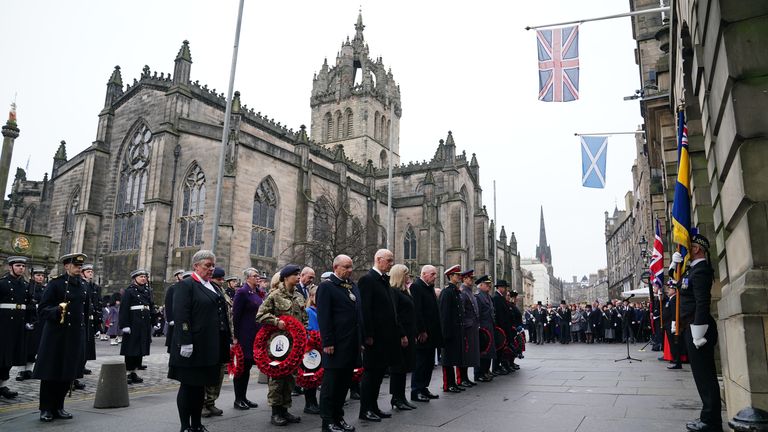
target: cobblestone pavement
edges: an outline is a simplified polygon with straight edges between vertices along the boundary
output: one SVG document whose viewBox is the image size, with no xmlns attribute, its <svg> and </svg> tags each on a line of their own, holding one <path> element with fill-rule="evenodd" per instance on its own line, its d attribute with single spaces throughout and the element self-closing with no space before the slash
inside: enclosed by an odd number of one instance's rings
<svg viewBox="0 0 768 432">
<path fill-rule="evenodd" d="M 658 353 L 650 351 L 639 352 L 640 344 L 631 346 L 631 354 L 643 362 L 613 361 L 627 356 L 625 345 L 553 345 L 529 346 L 525 359 L 519 361 L 521 370 L 509 376 L 502 376 L 459 394 L 447 394 L 440 391 L 441 376 L 439 367 L 434 370 L 431 389 L 441 397 L 429 403 L 417 403 L 418 410 L 393 413 L 393 417 L 380 423 L 367 423 L 357 419 L 359 403 L 352 400 L 346 408 L 346 419 L 361 432 L 388 431 L 431 432 L 490 431 L 624 432 L 662 432 L 685 431 L 685 422 L 697 417 L 701 406 L 688 365 L 682 370 L 666 370 L 666 363 L 657 360 Z M 119 359 L 117 347 L 99 346 L 100 360 L 88 363 L 94 374 L 86 378 L 87 392 L 74 392 L 74 398 L 65 400 L 65 408 L 76 416 L 71 420 L 57 420 L 49 424 L 39 423 L 36 403 L 37 381 L 16 385 L 33 394 L 24 394 L 22 401 L 9 404 L 4 400 L 0 406 L 0 431 L 25 431 L 88 432 L 92 431 L 129 432 L 145 431 L 170 432 L 178 431 L 175 385 L 165 378 L 167 358 L 160 339 L 156 339 L 144 373 L 145 384 L 130 387 L 130 407 L 115 409 L 93 409 L 93 395 L 99 362 L 109 359 Z M 266 386 L 251 379 L 247 397 L 258 403 L 258 408 L 239 412 L 232 408 L 234 397 L 231 382 L 226 378 L 217 406 L 224 410 L 224 416 L 202 420 L 210 432 L 247 430 L 296 432 L 320 429 L 320 418 L 302 413 L 304 402 L 302 397 L 294 397 L 291 412 L 302 416 L 302 423 L 281 428 L 269 425 L 270 410 L 266 402 Z M 388 411 L 388 383 L 385 379 L 379 400 L 380 407 Z"/>
</svg>

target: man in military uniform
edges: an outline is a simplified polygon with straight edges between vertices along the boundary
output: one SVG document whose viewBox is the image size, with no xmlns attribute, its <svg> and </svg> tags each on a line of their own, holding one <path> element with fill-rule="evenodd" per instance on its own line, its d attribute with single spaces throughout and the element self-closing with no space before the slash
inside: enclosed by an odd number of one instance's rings
<svg viewBox="0 0 768 432">
<path fill-rule="evenodd" d="M 454 368 L 461 365 L 464 348 L 463 313 L 463 306 L 459 287 L 461 268 L 458 264 L 445 270 L 445 276 L 449 278 L 449 284 L 441 290 L 439 301 L 440 319 L 444 346 L 441 357 L 443 377 L 443 392 L 457 393 L 464 391 L 457 384 Z"/>
<path fill-rule="evenodd" d="M 468 367 L 476 368 L 480 366 L 479 325 L 478 304 L 473 292 L 474 272 L 474 268 L 461 273 L 462 283 L 460 287 L 463 310 L 463 325 L 465 341 L 461 364 L 458 368 L 458 385 L 467 388 L 475 386 L 477 384 L 470 380 L 468 374 Z"/>
<path fill-rule="evenodd" d="M 479 367 L 475 367 L 475 381 L 490 382 L 493 378 L 490 369 L 492 361 L 496 359 L 496 346 L 494 337 L 496 316 L 493 301 L 490 295 L 491 285 L 491 280 L 489 275 L 483 275 L 476 279 L 475 283 L 478 287 L 478 292 L 475 296 L 478 307 L 478 311 L 479 331 L 483 331 L 489 339 L 487 345 L 480 348 L 479 357 L 480 358 Z M 478 336 L 478 341 L 485 339 Z"/>
<path fill-rule="evenodd" d="M 172 285 L 170 285 L 166 291 L 164 302 L 164 310 L 167 327 L 165 347 L 167 347 L 167 352 L 170 353 L 173 345 L 173 338 L 175 322 L 173 311 L 173 300 L 175 291 L 178 287 L 183 279 L 185 272 L 183 269 L 178 269 L 172 274 L 175 281 Z"/>
<path fill-rule="evenodd" d="M 96 360 L 95 335 L 100 328 L 101 314 L 101 287 L 93 281 L 94 272 L 94 268 L 92 264 L 84 264 L 81 269 L 81 277 L 83 280 L 83 284 L 86 288 L 90 301 L 90 309 L 86 315 L 86 337 L 85 341 L 86 347 L 86 352 L 83 364 L 83 374 L 88 375 L 93 372 L 86 367 L 87 360 Z M 73 388 L 79 390 L 85 389 L 85 385 L 76 379 L 73 384 Z"/>
<path fill-rule="evenodd" d="M 288 315 L 294 317 L 306 326 L 308 320 L 303 296 L 295 290 L 301 269 L 298 265 L 288 264 L 280 272 L 280 279 L 281 283 L 277 289 L 271 290 L 259 309 L 255 318 L 258 323 L 276 326 L 281 330 L 285 330 L 285 324 L 279 317 L 283 315 Z M 288 412 L 292 402 L 291 397 L 291 392 L 295 384 L 294 376 L 290 375 L 282 378 L 269 378 L 268 387 L 268 402 L 272 409 L 271 424 L 278 426 L 283 426 L 289 423 L 299 423 L 301 418 Z"/>
<path fill-rule="evenodd" d="M 664 328 L 669 344 L 669 350 L 672 357 L 668 369 L 682 369 L 681 349 L 681 345 L 685 343 L 684 340 L 676 335 L 676 321 L 675 323 L 677 296 L 677 288 L 671 279 L 667 289 L 667 294 L 663 312 L 664 315 L 671 318 L 664 322 Z"/>
<path fill-rule="evenodd" d="M 525 337 L 524 333 L 518 333 L 517 329 L 522 328 L 523 322 L 522 313 L 518 308 L 516 303 L 518 295 L 517 290 L 513 290 L 509 293 L 510 297 L 509 305 L 510 311 L 510 324 L 511 322 L 510 332 L 508 338 L 508 344 L 512 344 L 514 339 L 518 337 L 518 349 L 514 353 L 516 357 L 523 358 L 522 352 L 523 352 L 525 345 Z M 513 355 L 507 367 L 513 370 L 517 370 L 521 368 L 515 362 L 515 358 Z"/>
<path fill-rule="evenodd" d="M 333 262 L 333 274 L 319 285 L 316 292 L 318 323 L 323 346 L 322 363 L 324 372 L 320 394 L 320 411 L 323 432 L 352 432 L 356 429 L 345 422 L 343 406 L 346 394 L 352 382 L 353 369 L 361 366 L 362 320 L 359 289 L 350 279 L 353 269 L 353 263 L 351 258 L 345 255 L 338 255 Z"/>
<path fill-rule="evenodd" d="M 680 287 L 679 297 L 680 305 L 680 325 L 687 349 L 691 369 L 698 392 L 703 404 L 699 419 L 689 422 L 686 426 L 689 431 L 722 431 L 720 391 L 715 364 L 715 346 L 718 340 L 717 325 L 710 312 L 711 298 L 711 290 L 714 278 L 714 271 L 709 261 L 709 241 L 703 235 L 695 234 L 691 240 L 689 265 Z M 671 264 L 676 265 L 682 261 L 682 255 L 675 253 Z"/>
<path fill-rule="evenodd" d="M 10 369 L 14 366 L 25 366 L 27 358 L 27 334 L 33 330 L 34 321 L 33 316 L 33 304 L 31 295 L 27 284 L 23 277 L 26 267 L 27 258 L 18 256 L 11 256 L 6 260 L 9 268 L 7 273 L 0 280 L 0 396 L 10 399 L 16 397 L 18 393 L 10 390 L 6 385 L 9 378 Z"/>
<path fill-rule="evenodd" d="M 492 298 L 496 321 L 496 326 L 503 330 L 506 338 L 505 346 L 511 347 L 514 336 L 517 334 L 511 323 L 511 310 L 506 298 L 509 285 L 506 280 L 498 279 L 494 285 L 496 291 Z M 506 375 L 512 371 L 505 360 L 503 359 L 501 354 L 504 346 L 496 346 L 497 356 L 493 361 L 493 372 L 497 374 Z"/>
<path fill-rule="evenodd" d="M 80 275 L 82 265 L 87 257 L 80 252 L 61 257 L 64 273 L 50 281 L 44 291 L 38 310 L 38 320 L 43 326 L 41 340 L 32 378 L 40 379 L 40 421 L 51 422 L 54 418 L 71 419 L 72 415 L 63 409 L 63 402 L 73 380 L 82 377 L 82 365 L 85 353 L 86 315 L 90 308 L 89 297 Z"/>
<path fill-rule="evenodd" d="M 122 328 L 123 338 L 120 354 L 125 356 L 126 370 L 129 372 L 127 378 L 129 384 L 142 383 L 143 379 L 136 374 L 136 370 L 140 367 L 143 356 L 149 355 L 150 349 L 152 325 L 151 321 L 154 308 L 151 289 L 148 285 L 148 271 L 139 269 L 131 272 L 132 284 L 123 292 L 119 314 L 119 323 Z"/>
<path fill-rule="evenodd" d="M 35 267 L 32 271 L 32 279 L 28 285 L 31 298 L 30 314 L 32 322 L 33 330 L 26 332 L 26 349 L 27 357 L 25 365 L 16 378 L 17 381 L 23 381 L 28 379 L 32 379 L 32 372 L 36 358 L 42 330 L 42 324 L 38 324 L 37 313 L 37 309 L 43 293 L 45 278 L 45 269 L 40 267 Z"/>
</svg>

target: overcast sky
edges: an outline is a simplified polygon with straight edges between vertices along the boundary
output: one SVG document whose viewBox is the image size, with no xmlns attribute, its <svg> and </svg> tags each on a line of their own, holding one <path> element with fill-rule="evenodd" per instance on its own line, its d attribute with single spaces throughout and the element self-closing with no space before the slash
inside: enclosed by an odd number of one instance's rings
<svg viewBox="0 0 768 432">
<path fill-rule="evenodd" d="M 243 103 L 294 129 L 311 122 L 309 102 L 313 75 L 327 58 L 332 65 L 343 40 L 354 35 L 354 26 L 360 6 L 366 27 L 364 34 L 373 58 L 381 56 L 402 89 L 401 147 L 402 161 L 431 159 L 439 140 L 452 130 L 459 151 L 477 154 L 484 201 L 493 216 L 493 184 L 496 180 L 498 220 L 510 236 L 514 231 L 522 257 L 534 256 L 539 233 L 539 212 L 542 205 L 556 275 L 569 280 L 605 267 L 604 212 L 623 207 L 624 194 L 632 187 L 630 170 L 636 155 L 634 137 L 620 134 L 609 139 L 606 189 L 581 188 L 580 145 L 573 132 L 634 131 L 642 121 L 637 101 L 622 100 L 639 88 L 639 75 L 635 60 L 630 18 L 587 23 L 580 27 L 580 101 L 559 104 L 538 102 L 536 35 L 523 27 L 628 12 L 628 2 L 612 0 L 541 0 L 534 2 L 470 1 L 297 1 L 269 2 L 246 0 L 235 88 L 241 92 Z M 87 1 L 67 2 L 51 0 L 6 2 L 0 20 L 3 65 L 0 69 L 0 107 L 7 107 L 16 96 L 20 137 L 16 140 L 8 188 L 17 166 L 28 167 L 28 179 L 41 179 L 50 169 L 59 140 L 66 140 L 69 158 L 88 147 L 95 138 L 98 114 L 103 106 L 107 81 L 115 65 L 121 66 L 124 85 L 139 77 L 144 64 L 159 72 L 173 72 L 173 61 L 183 40 L 189 40 L 193 62 L 190 78 L 226 93 L 237 12 L 238 0 Z"/>
</svg>

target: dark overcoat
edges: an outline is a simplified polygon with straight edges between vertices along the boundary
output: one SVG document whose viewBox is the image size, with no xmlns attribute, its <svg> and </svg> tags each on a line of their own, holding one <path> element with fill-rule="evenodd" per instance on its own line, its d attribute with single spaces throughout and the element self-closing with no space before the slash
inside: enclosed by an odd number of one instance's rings
<svg viewBox="0 0 768 432">
<path fill-rule="evenodd" d="M 27 356 L 27 337 L 30 332 L 25 325 L 33 322 L 34 306 L 28 285 L 22 277 L 16 278 L 7 273 L 0 279 L 0 304 L 5 305 L 0 311 L 0 367 L 22 366 L 26 364 Z"/>
<path fill-rule="evenodd" d="M 398 323 L 394 298 L 395 293 L 389 285 L 388 277 L 381 275 L 372 268 L 367 274 L 360 278 L 358 285 L 361 297 L 364 334 L 364 340 L 369 337 L 373 339 L 373 345 L 366 345 L 363 354 L 363 366 L 367 368 L 384 368 L 398 365 L 401 361 L 400 348 L 400 337 L 405 335 Z"/>
<path fill-rule="evenodd" d="M 123 294 L 119 314 L 119 321 L 121 328 L 130 327 L 130 334 L 123 334 L 123 338 L 120 351 L 120 354 L 126 356 L 145 356 L 149 355 L 151 342 L 153 305 L 151 289 L 147 285 L 139 286 L 133 284 L 127 288 Z"/>
<path fill-rule="evenodd" d="M 321 282 L 316 291 L 317 317 L 323 347 L 334 347 L 334 355 L 322 354 L 322 367 L 329 369 L 351 369 L 361 366 L 362 326 L 362 312 L 360 294 L 358 287 L 350 281 L 342 281 L 334 273 L 328 280 Z"/>
<path fill-rule="evenodd" d="M 86 351 L 86 360 L 92 360 L 96 359 L 95 339 L 95 332 L 100 329 L 101 317 L 101 287 L 93 282 L 89 282 L 84 279 L 83 284 L 86 288 L 90 303 L 90 306 L 85 316 L 86 322 L 86 337 L 85 341 Z"/>
<path fill-rule="evenodd" d="M 69 276 L 65 273 L 49 282 L 44 291 L 38 310 L 39 322 L 43 324 L 41 340 L 33 373 L 34 378 L 43 380 L 62 381 L 71 381 L 82 376 L 82 365 L 85 360 L 85 315 L 90 308 L 89 299 L 86 288 L 80 276 Z M 66 315 L 61 323 L 62 313 L 60 307 L 61 303 L 67 303 Z"/>
<path fill-rule="evenodd" d="M 34 327 L 33 330 L 26 333 L 27 339 L 27 363 L 33 363 L 35 360 L 41 337 L 43 324 L 42 322 L 38 322 L 37 311 L 45 286 L 37 284 L 32 280 L 29 284 L 29 290 L 32 302 L 30 318 Z"/>
<path fill-rule="evenodd" d="M 441 290 L 439 301 L 441 326 L 444 346 L 441 357 L 441 362 L 444 367 L 460 366 L 464 349 L 463 324 L 463 306 L 459 289 L 456 285 L 450 284 Z"/>
<path fill-rule="evenodd" d="M 683 283 L 680 288 L 680 320 L 682 325 L 681 330 L 687 328 L 688 324 L 699 325 L 709 324 L 711 329 L 716 324 L 710 312 L 711 294 L 711 288 L 713 283 L 714 271 L 710 264 L 706 261 L 700 261 L 688 269 L 687 273 L 687 277 L 683 279 Z"/>
<path fill-rule="evenodd" d="M 416 316 L 414 301 L 412 295 L 408 292 L 393 288 L 395 298 L 398 321 L 400 326 L 408 339 L 408 346 L 401 348 L 402 362 L 398 367 L 392 367 L 392 372 L 405 373 L 412 371 L 415 365 L 415 341 L 417 333 Z"/>
<path fill-rule="evenodd" d="M 464 341 L 461 367 L 475 367 L 479 366 L 480 355 L 479 338 L 479 324 L 478 305 L 475 297 L 471 290 L 471 287 L 463 286 L 461 292 L 461 297 L 463 309 L 463 333 Z"/>
<path fill-rule="evenodd" d="M 173 345 L 173 340 L 175 320 L 173 304 L 174 293 L 177 287 L 181 282 L 179 281 L 169 286 L 166 292 L 164 300 L 164 310 L 166 322 L 168 325 L 168 329 L 166 333 L 166 339 L 165 346 L 169 348 L 166 349 L 169 354 Z M 173 321 L 174 325 L 170 325 Z"/>
<path fill-rule="evenodd" d="M 480 359 L 496 359 L 496 347 L 494 334 L 495 320 L 495 312 L 494 305 L 489 293 L 487 293 L 480 291 L 475 295 L 478 307 L 478 319 L 480 328 L 485 329 L 488 333 L 490 347 L 485 351 L 480 353 Z M 481 351 L 484 347 L 480 347 Z"/>
<path fill-rule="evenodd" d="M 427 340 L 423 343 L 418 343 L 417 348 L 441 348 L 443 345 L 443 339 L 438 301 L 433 287 L 428 285 L 420 278 L 416 278 L 410 287 L 411 294 L 414 303 L 416 318 L 417 334 L 423 332 L 427 334 Z"/>
</svg>

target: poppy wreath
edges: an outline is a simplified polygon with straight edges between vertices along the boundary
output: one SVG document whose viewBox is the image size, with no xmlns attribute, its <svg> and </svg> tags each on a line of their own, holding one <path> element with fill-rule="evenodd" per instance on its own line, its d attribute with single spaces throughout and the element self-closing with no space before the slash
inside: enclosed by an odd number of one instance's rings
<svg viewBox="0 0 768 432">
<path fill-rule="evenodd" d="M 353 373 L 352 380 L 354 383 L 358 383 L 361 381 L 364 369 L 365 368 L 360 367 L 358 368 L 353 369 Z"/>
<path fill-rule="evenodd" d="M 244 369 L 244 354 L 241 345 L 238 343 L 232 346 L 230 350 L 230 361 L 227 365 L 227 370 L 230 378 L 239 377 L 243 373 Z"/>
<path fill-rule="evenodd" d="M 311 370 L 307 368 L 302 360 L 296 370 L 296 385 L 303 388 L 312 389 L 320 386 L 324 373 L 324 369 L 320 366 L 315 369 Z M 308 338 L 304 352 L 304 356 L 314 350 L 322 354 L 322 345 L 319 331 L 312 331 L 307 332 Z"/>
<path fill-rule="evenodd" d="M 489 330 L 483 327 L 479 327 L 480 354 L 488 354 L 490 351 L 492 343 L 492 336 Z"/>
<path fill-rule="evenodd" d="M 277 318 L 281 320 L 285 323 L 285 330 L 280 330 L 277 326 L 271 325 L 264 325 L 258 332 L 254 342 L 254 362 L 258 369 L 266 375 L 273 378 L 282 378 L 287 376 L 293 374 L 303 358 L 307 341 L 307 337 L 305 328 L 296 318 L 287 315 L 283 315 Z M 269 352 L 269 345 L 273 338 L 278 335 L 284 335 L 290 340 L 290 350 L 282 359 L 276 358 Z"/>
<path fill-rule="evenodd" d="M 494 326 L 494 336 L 496 344 L 496 348 L 497 352 L 501 351 L 506 347 L 507 341 L 506 333 L 500 326 Z"/>
</svg>

